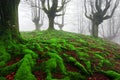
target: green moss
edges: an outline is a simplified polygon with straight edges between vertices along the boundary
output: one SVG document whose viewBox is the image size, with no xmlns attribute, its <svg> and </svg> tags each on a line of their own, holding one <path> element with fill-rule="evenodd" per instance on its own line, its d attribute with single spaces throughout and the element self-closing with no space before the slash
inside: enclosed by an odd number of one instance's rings
<svg viewBox="0 0 120 80">
<path fill-rule="evenodd" d="M 107 76 L 111 78 L 109 79 L 118 80 L 119 80 L 120 76 L 120 74 L 114 71 L 108 70 L 110 71 L 103 71 L 103 73 Z"/>
<path fill-rule="evenodd" d="M 22 61 L 21 59 L 20 61 L 12 65 L 1 68 L 0 69 L 0 74 L 4 75 L 8 74 L 12 72 L 15 72 L 19 67 Z"/>
<path fill-rule="evenodd" d="M 35 76 L 33 75 L 31 71 L 32 71 L 31 67 L 32 69 L 34 65 L 35 64 L 32 58 L 31 54 L 26 54 L 24 57 L 22 62 L 19 68 L 16 73 L 15 78 L 15 80 L 36 80 Z"/>
<path fill-rule="evenodd" d="M 49 69 L 46 70 L 47 76 L 45 80 L 53 80 L 52 77 L 52 75 Z"/>
<path fill-rule="evenodd" d="M 57 67 L 57 63 L 55 58 L 52 58 L 46 61 L 46 69 L 49 69 L 51 71 L 53 70 Z"/>
<path fill-rule="evenodd" d="M 36 58 L 34 59 L 38 58 L 38 55 L 36 53 L 29 49 L 24 49 L 23 52 L 25 54 L 31 54 L 32 58 Z"/>
<path fill-rule="evenodd" d="M 69 44 L 66 45 L 68 49 L 72 50 L 76 50 L 77 49 L 73 46 L 75 45 Z"/>
<path fill-rule="evenodd" d="M 105 56 L 109 54 L 110 53 L 105 52 L 95 51 L 91 53 L 96 54 L 94 55 L 98 56 L 96 55 L 104 57 Z"/>
<path fill-rule="evenodd" d="M 83 47 L 78 47 L 77 50 L 78 55 L 80 52 L 80 54 L 83 53 L 88 53 L 89 49 L 88 47 L 85 47 L 81 46 Z"/>
<path fill-rule="evenodd" d="M 34 44 L 36 50 L 41 51 L 39 52 L 43 52 L 43 48 L 39 46 L 41 45 L 38 44 Z"/>
<path fill-rule="evenodd" d="M 70 80 L 70 78 L 71 77 L 67 76 L 62 79 L 63 80 Z"/>
<path fill-rule="evenodd" d="M 78 56 L 80 57 L 84 57 L 88 58 L 89 56 L 87 53 L 83 52 L 77 52 Z"/>
<path fill-rule="evenodd" d="M 76 60 L 75 65 L 80 69 L 81 73 L 84 73 L 85 75 L 89 75 L 88 71 L 86 69 L 82 64 L 77 61 Z"/>
<path fill-rule="evenodd" d="M 89 45 L 87 41 L 83 39 L 79 39 L 79 42 L 84 46 L 88 46 Z"/>
<path fill-rule="evenodd" d="M 1 56 L 0 57 L 0 61 L 5 61 L 6 63 L 9 59 L 10 61 L 11 56 L 9 55 L 11 54 L 5 53 Z"/>
<path fill-rule="evenodd" d="M 68 72 L 69 80 L 87 80 L 86 77 L 77 72 Z"/>
<path fill-rule="evenodd" d="M 64 54 L 65 57 L 68 61 L 69 62 L 71 63 L 72 61 L 73 65 L 74 65 L 80 69 L 80 72 L 86 75 L 90 75 L 89 74 L 85 67 L 73 57 L 70 56 L 66 54 Z"/>
<path fill-rule="evenodd" d="M 65 73 L 66 70 L 64 64 L 63 60 L 57 53 L 53 53 L 49 52 L 50 53 L 47 53 L 50 57 L 55 59 L 57 64 L 63 73 Z"/>
<path fill-rule="evenodd" d="M 52 78 L 52 74 L 50 74 L 54 71 L 55 71 L 56 68 L 60 68 L 59 69 L 64 75 L 67 74 L 66 69 L 64 65 L 63 60 L 57 53 L 53 53 L 49 52 L 45 54 L 51 58 L 49 59 L 45 62 L 45 67 L 44 65 L 45 69 L 46 74 L 47 72 L 47 76 L 46 80 L 51 80 Z"/>
<path fill-rule="evenodd" d="M 91 76 L 93 74 L 91 62 L 90 61 L 86 61 L 85 64 L 86 64 L 86 68 L 87 70 L 90 74 Z"/>
<path fill-rule="evenodd" d="M 4 45 L 2 45 L 4 44 L 0 45 L 0 61 L 5 61 L 6 63 L 9 59 L 10 60 L 11 57 L 10 54 L 7 53 Z"/>
<path fill-rule="evenodd" d="M 43 52 L 43 48 L 42 47 L 41 48 L 39 44 L 35 42 L 36 43 L 28 43 L 26 46 L 30 49 L 36 51 L 38 51 Z"/>
<path fill-rule="evenodd" d="M 4 77 L 0 77 L 0 80 L 8 80 Z"/>
<path fill-rule="evenodd" d="M 113 64 L 111 64 L 111 62 L 109 60 L 105 59 L 101 60 L 100 59 L 99 65 L 100 67 L 107 66 L 105 67 L 111 66 L 112 68 Z"/>
<path fill-rule="evenodd" d="M 6 62 L 5 61 L 1 61 L 0 63 L 0 67 L 2 67 L 6 65 Z"/>
<path fill-rule="evenodd" d="M 76 62 L 76 59 L 72 57 L 68 57 L 69 61 L 72 62 Z"/>
<path fill-rule="evenodd" d="M 52 30 L 54 31 L 45 31 L 35 32 L 25 33 L 24 38 L 25 38 L 30 41 L 25 42 L 27 43 L 21 44 L 17 44 L 14 40 L 14 42 L 9 41 L 9 43 L 8 47 L 6 47 L 8 43 L 7 42 L 5 46 L 1 46 L 4 43 L 0 43 L 0 49 L 1 47 L 0 51 L 2 51 L 2 54 L 0 54 L 0 64 L 4 66 L 4 62 L 5 62 L 9 60 L 11 56 L 9 55 L 16 55 L 18 58 L 18 54 L 23 54 L 24 56 L 20 61 L 10 66 L 8 66 L 4 68 L 3 67 L 0 69 L 0 73 L 5 74 L 12 72 L 17 70 L 15 77 L 15 79 L 24 80 L 36 80 L 34 75 L 32 73 L 33 69 L 34 70 L 38 70 L 46 72 L 46 80 L 86 80 L 86 76 L 90 75 L 94 74 L 92 73 L 96 70 L 95 68 L 99 67 L 99 69 L 98 71 L 105 67 L 112 66 L 111 64 L 112 60 L 115 61 L 112 57 L 111 61 L 109 61 L 109 59 L 104 58 L 107 57 L 109 54 L 114 53 L 113 55 L 117 55 L 119 52 L 119 47 L 117 50 L 115 46 L 114 45 L 114 49 L 111 45 L 104 41 L 104 40 L 78 34 L 61 31 L 56 31 Z M 78 72 L 71 72 L 67 71 L 65 65 L 63 65 L 67 63 L 69 63 L 79 70 Z M 54 76 L 51 74 L 58 72 L 58 71 L 63 75 L 62 79 L 54 79 Z M 38 64 L 39 65 L 35 66 L 35 60 L 39 58 L 42 62 L 38 62 Z M 97 66 L 93 67 L 92 65 L 96 63 L 97 62 L 98 60 L 98 62 Z M 63 54 L 67 52 L 68 50 L 70 54 L 70 55 L 65 55 L 67 54 Z M 40 52 L 39 56 L 35 53 L 39 52 L 38 53 Z M 120 80 L 117 77 L 113 79 Z M 8 58 L 5 56 L 9 56 L 9 58 Z M 3 59 L 4 61 L 3 63 L 2 61 Z M 120 57 L 116 58 L 119 59 L 119 58 Z M 106 69 L 109 70 L 109 69 L 110 68 Z M 74 56 L 69 56 L 72 55 Z"/>
<path fill-rule="evenodd" d="M 120 59 L 120 54 L 117 54 L 115 58 L 116 59 Z"/>
<path fill-rule="evenodd" d="M 14 40 L 13 42 L 11 41 L 7 41 L 10 43 L 7 44 L 6 42 L 6 48 L 9 54 L 13 55 L 14 53 L 15 56 L 19 54 L 23 54 L 21 53 L 22 45 L 23 44 L 17 44 Z M 9 44 L 9 45 L 8 46 L 8 44 Z"/>
</svg>

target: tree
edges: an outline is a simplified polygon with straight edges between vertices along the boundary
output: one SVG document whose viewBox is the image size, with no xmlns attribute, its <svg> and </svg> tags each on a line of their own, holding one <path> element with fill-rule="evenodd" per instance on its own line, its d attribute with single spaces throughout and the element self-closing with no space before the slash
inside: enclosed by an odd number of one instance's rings
<svg viewBox="0 0 120 80">
<path fill-rule="evenodd" d="M 28 49 L 26 45 L 23 44 L 24 42 L 22 38 L 20 36 L 18 22 L 18 5 L 20 1 L 21 0 L 0 0 L 0 80 L 9 79 L 6 77 L 5 79 L 5 75 L 7 75 L 11 73 L 12 72 L 16 71 L 16 74 L 14 76 L 14 80 L 36 80 L 36 79 L 32 73 L 31 69 L 32 68 L 30 67 L 35 65 L 32 65 L 31 64 L 30 62 L 33 62 L 33 64 L 34 64 L 33 58 L 34 57 L 30 54 L 33 54 L 37 56 L 33 51 Z M 8 66 L 7 67 L 7 62 L 12 59 L 15 60 L 14 58 L 17 58 L 18 55 L 18 57 L 23 56 L 23 58 L 15 63 L 16 64 L 12 64 Z M 10 77 L 8 78 L 13 80 L 13 77 Z M 24 75 L 26 75 L 27 73 L 27 76 L 24 77 Z M 25 65 L 27 64 L 30 64 L 30 65 Z M 24 70 L 29 69 L 26 71 Z M 2 76 L 4 77 L 1 77 Z"/>
<path fill-rule="evenodd" d="M 87 6 L 86 0 L 84 2 L 85 12 L 85 16 L 89 19 L 91 20 L 92 24 L 92 36 L 97 37 L 98 37 L 98 27 L 103 21 L 112 17 L 115 11 L 115 10 L 117 7 L 119 3 L 119 0 L 116 0 L 115 2 L 111 0 L 104 0 L 106 1 L 102 0 L 90 0 L 88 5 L 88 9 Z M 114 6 L 113 9 L 112 9 L 110 14 L 109 14 L 106 12 L 110 9 L 108 8 L 111 8 L 111 4 L 113 4 L 114 2 Z M 90 14 L 91 15 L 88 15 L 88 11 L 87 11 L 90 6 L 90 11 L 91 9 Z"/>
<path fill-rule="evenodd" d="M 35 30 L 40 30 L 40 28 L 43 24 L 44 20 L 44 14 L 40 8 L 40 0 L 30 0 L 31 5 L 30 3 L 32 10 L 32 20 L 35 25 Z"/>
<path fill-rule="evenodd" d="M 61 31 L 64 26 L 64 21 L 66 9 L 66 5 L 62 11 L 61 19 L 61 23 L 57 22 L 54 22 L 55 25 L 59 25 L 58 26 L 60 29 Z"/>
<path fill-rule="evenodd" d="M 59 12 L 63 10 L 65 6 L 70 0 L 41 0 L 42 6 L 42 8 L 47 15 L 49 20 L 49 26 L 48 30 L 54 30 L 54 19 L 56 16 L 60 16 L 63 14 L 58 14 Z M 59 4 L 60 2 L 61 4 L 62 5 Z"/>
<path fill-rule="evenodd" d="M 20 1 L 21 0 L 11 0 L 13 1 L 9 0 L 0 0 L 0 39 L 4 40 L 2 41 L 7 40 L 19 40 L 20 36 L 18 24 L 18 5 Z"/>
<path fill-rule="evenodd" d="M 102 27 L 102 34 L 103 38 L 110 40 L 114 40 L 117 36 L 118 37 L 119 32 L 120 28 L 119 24 L 120 26 L 119 20 L 120 22 L 119 18 L 120 19 L 120 15 L 119 17 L 118 16 L 116 20 L 115 17 L 112 17 L 108 22 L 109 29 L 108 26 L 106 32 L 103 26 Z"/>
</svg>

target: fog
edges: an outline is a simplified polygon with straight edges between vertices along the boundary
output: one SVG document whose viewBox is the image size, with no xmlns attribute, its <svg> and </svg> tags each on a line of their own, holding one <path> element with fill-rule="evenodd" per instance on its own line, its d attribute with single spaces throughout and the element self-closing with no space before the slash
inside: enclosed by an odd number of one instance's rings
<svg viewBox="0 0 120 80">
<path fill-rule="evenodd" d="M 77 27 L 78 21 L 78 15 L 79 15 L 82 13 L 78 14 L 79 11 L 80 13 L 80 7 L 82 7 L 82 5 L 79 6 L 79 9 L 77 6 L 82 3 L 80 1 L 78 4 L 77 0 L 72 0 L 72 1 L 68 3 L 65 16 L 65 25 L 63 29 L 63 30 L 73 32 L 78 32 L 78 25 Z M 31 10 L 30 5 L 27 4 L 23 2 L 22 1 L 19 5 L 19 23 L 20 31 L 31 31 L 35 29 L 35 26 L 32 21 L 31 14 Z M 44 18 L 46 18 L 44 22 L 44 25 L 42 26 L 42 30 L 46 30 L 48 26 L 48 23 L 47 16 Z M 55 27 L 56 29 L 60 29 L 56 26 Z M 59 17 L 57 17 L 56 19 L 57 21 Z M 73 5 L 76 4 L 78 5 Z"/>
<path fill-rule="evenodd" d="M 90 20 L 87 19 L 84 14 L 84 6 L 83 1 L 85 0 L 70 0 L 72 1 L 68 3 L 67 6 L 65 16 L 65 26 L 63 28 L 64 31 L 67 31 L 72 32 L 85 34 L 89 35 L 90 33 L 88 27 L 90 27 L 91 23 Z M 33 22 L 32 21 L 31 13 L 31 9 L 30 5 L 26 4 L 25 2 L 21 1 L 19 5 L 19 27 L 20 31 L 31 31 L 35 30 L 35 26 Z M 107 37 L 108 28 L 109 24 L 107 19 L 106 21 L 102 21 L 104 22 L 99 26 L 99 36 L 103 37 L 102 36 L 103 33 L 102 28 L 101 26 L 105 27 L 104 28 L 104 35 L 105 33 Z M 48 20 L 46 15 L 45 17 L 44 24 L 41 29 L 42 30 L 46 30 L 48 27 Z M 120 16 L 119 7 L 118 7 L 114 15 L 116 17 Z M 115 41 L 114 42 L 120 43 L 120 37 L 118 36 L 111 41 Z M 55 20 L 56 21 L 60 22 L 60 20 L 58 16 Z M 58 26 L 55 25 L 55 29 L 59 30 Z M 120 20 L 118 20 L 118 23 L 120 23 Z"/>
</svg>

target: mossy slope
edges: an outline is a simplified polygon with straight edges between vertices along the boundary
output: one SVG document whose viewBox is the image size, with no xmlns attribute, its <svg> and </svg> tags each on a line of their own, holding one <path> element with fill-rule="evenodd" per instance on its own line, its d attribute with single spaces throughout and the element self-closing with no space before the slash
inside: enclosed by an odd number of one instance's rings
<svg viewBox="0 0 120 80">
<path fill-rule="evenodd" d="M 20 55 L 21 52 L 22 56 L 19 61 L 9 66 L 5 66 L 5 62 L 7 65 L 7 61 L 4 62 L 4 66 L 0 68 L 1 73 L 0 74 L 2 75 L 1 78 L 6 77 L 6 75 L 12 73 L 10 72 L 15 72 L 14 77 L 12 78 L 19 80 L 35 80 L 39 79 L 48 80 L 86 80 L 95 73 L 97 72 L 105 75 L 115 80 L 119 80 L 120 74 L 120 50 L 120 46 L 116 44 L 104 40 L 100 38 L 94 38 L 90 36 L 84 36 L 84 35 L 67 32 L 61 31 L 43 31 L 39 32 L 23 32 L 21 33 L 24 39 L 28 40 L 27 41 L 24 45 L 23 43 L 20 50 L 18 49 L 17 55 L 15 51 L 14 53 L 16 56 L 14 57 L 19 57 L 18 54 Z M 8 70 L 12 70 L 11 71 L 7 73 L 3 73 Z M 114 75 L 114 76 L 112 75 L 113 73 Z M 15 71 L 16 69 L 16 73 Z"/>
</svg>

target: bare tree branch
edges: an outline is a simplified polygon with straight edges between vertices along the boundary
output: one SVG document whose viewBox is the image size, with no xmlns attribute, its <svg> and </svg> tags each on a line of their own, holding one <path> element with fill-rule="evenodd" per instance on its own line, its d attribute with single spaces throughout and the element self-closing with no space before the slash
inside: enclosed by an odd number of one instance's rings
<svg viewBox="0 0 120 80">
<path fill-rule="evenodd" d="M 106 15 L 104 18 L 104 20 L 107 19 L 111 18 L 113 15 L 115 10 L 119 4 L 119 0 L 116 0 L 114 7 L 112 10 L 111 14 L 110 15 Z M 110 0 L 110 1 L 111 1 L 112 0 Z"/>
<path fill-rule="evenodd" d="M 70 0 L 62 0 L 61 4 L 61 8 L 60 6 L 56 11 L 56 12 L 60 12 L 68 2 L 72 1 Z"/>
<path fill-rule="evenodd" d="M 86 1 L 86 0 L 84 2 L 85 11 L 85 15 L 88 19 L 92 20 L 92 15 L 88 16 L 87 13 Z"/>
<path fill-rule="evenodd" d="M 90 15 L 87 15 L 87 9 L 88 11 L 86 4 L 87 6 L 87 4 L 86 0 L 84 0 L 85 14 L 86 17 L 91 20 L 92 24 L 92 29 L 93 33 L 92 31 L 93 35 L 93 36 L 97 37 L 98 35 L 98 28 L 99 24 L 100 24 L 106 19 L 108 19 L 112 17 L 115 11 L 118 6 L 119 2 L 119 0 L 116 0 L 113 8 L 111 11 L 110 15 L 107 14 L 107 11 L 112 7 L 110 7 L 112 3 L 112 0 L 104 0 L 106 1 L 102 0 L 89 0 L 90 5 L 89 3 L 88 5 L 90 6 L 90 10 L 92 10 L 88 12 L 90 12 Z M 114 1 L 113 2 L 114 4 Z"/>
<path fill-rule="evenodd" d="M 45 5 L 46 0 L 41 0 L 42 6 L 43 11 L 44 10 L 47 15 L 48 13 L 48 11 Z"/>
</svg>

